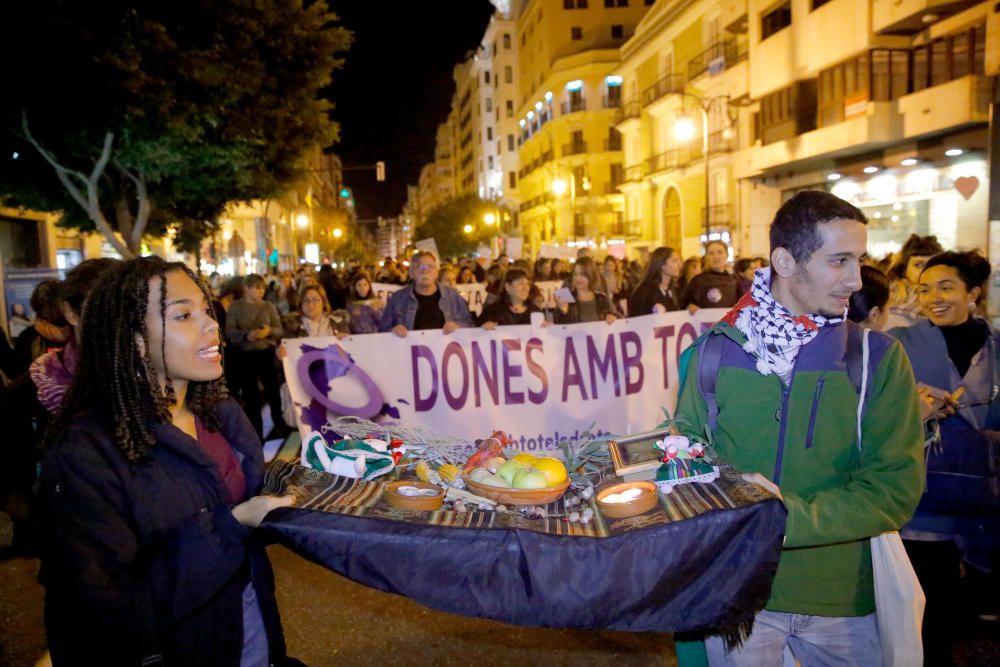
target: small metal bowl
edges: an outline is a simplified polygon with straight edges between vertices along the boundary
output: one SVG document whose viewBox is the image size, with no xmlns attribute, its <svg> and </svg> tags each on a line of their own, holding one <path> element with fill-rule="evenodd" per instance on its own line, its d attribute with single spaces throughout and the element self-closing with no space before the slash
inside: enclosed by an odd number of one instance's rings
<svg viewBox="0 0 1000 667">
<path fill-rule="evenodd" d="M 444 491 L 440 486 L 416 480 L 402 480 L 388 483 L 384 492 L 384 499 L 388 505 L 395 508 L 419 511 L 433 511 L 438 510 L 442 507 L 444 498 Z M 435 495 L 420 495 L 412 496 L 399 493 L 399 489 L 406 486 L 435 491 Z"/>
<path fill-rule="evenodd" d="M 602 514 L 610 518 L 625 518 L 639 515 L 647 512 L 655 507 L 658 502 L 658 489 L 654 483 L 645 481 L 639 481 L 613 485 L 598 492 L 597 497 L 597 504 Z M 631 500 L 624 502 L 605 502 L 607 497 L 614 494 L 620 494 L 631 489 L 639 489 L 642 493 Z"/>
</svg>

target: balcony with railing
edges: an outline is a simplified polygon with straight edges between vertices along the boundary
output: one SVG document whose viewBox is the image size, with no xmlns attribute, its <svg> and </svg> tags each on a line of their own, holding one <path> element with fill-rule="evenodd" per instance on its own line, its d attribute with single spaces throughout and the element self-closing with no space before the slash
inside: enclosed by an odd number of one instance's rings
<svg viewBox="0 0 1000 667">
<path fill-rule="evenodd" d="M 710 154 L 727 153 L 733 151 L 737 143 L 736 138 L 736 132 L 735 127 L 727 130 L 721 130 L 709 133 L 708 142 L 709 150 Z"/>
<path fill-rule="evenodd" d="M 641 220 L 632 220 L 628 221 L 618 221 L 608 224 L 607 231 L 608 235 L 630 238 L 635 238 L 641 236 Z"/>
<path fill-rule="evenodd" d="M 621 184 L 621 181 L 610 181 L 604 183 L 604 195 L 611 195 L 620 194 L 619 188 Z"/>
<path fill-rule="evenodd" d="M 652 85 L 643 90 L 641 94 L 641 103 L 643 107 L 647 106 L 668 95 L 675 94 L 683 92 L 686 84 L 685 76 L 683 74 L 675 73 L 667 75 Z"/>
<path fill-rule="evenodd" d="M 615 120 L 615 124 L 621 124 L 629 120 L 640 118 L 642 106 L 639 100 L 631 99 L 625 101 L 616 113 Z"/>
<path fill-rule="evenodd" d="M 587 152 L 587 141 L 576 141 L 568 144 L 564 144 L 562 148 L 562 155 L 566 156 L 582 154 Z"/>
<path fill-rule="evenodd" d="M 683 168 L 700 159 L 702 151 L 700 145 L 699 147 L 673 148 L 646 159 L 643 164 L 643 174 L 646 176 L 662 172 L 675 170 Z"/>
<path fill-rule="evenodd" d="M 582 98 L 566 101 L 561 104 L 561 113 L 566 114 L 585 111 L 586 109 L 586 100 Z"/>
<path fill-rule="evenodd" d="M 614 136 L 604 140 L 603 145 L 605 151 L 618 151 L 622 150 L 622 139 L 620 134 L 617 134 Z"/>
<path fill-rule="evenodd" d="M 643 176 L 643 164 L 637 164 L 623 167 L 623 178 L 622 183 L 639 182 Z"/>
<path fill-rule="evenodd" d="M 615 109 L 621 108 L 622 104 L 622 100 L 620 95 L 616 95 L 612 96 L 604 95 L 602 98 L 602 107 L 606 109 L 616 108 Z"/>
<path fill-rule="evenodd" d="M 708 227 L 727 227 L 731 225 L 731 205 L 727 204 L 720 204 L 701 208 L 701 221 L 703 228 L 706 224 L 706 215 Z"/>
<path fill-rule="evenodd" d="M 738 40 L 733 37 L 713 44 L 687 62 L 688 80 L 692 80 L 706 73 L 718 74 L 746 59 L 748 52 L 748 43 L 744 40 Z"/>
</svg>

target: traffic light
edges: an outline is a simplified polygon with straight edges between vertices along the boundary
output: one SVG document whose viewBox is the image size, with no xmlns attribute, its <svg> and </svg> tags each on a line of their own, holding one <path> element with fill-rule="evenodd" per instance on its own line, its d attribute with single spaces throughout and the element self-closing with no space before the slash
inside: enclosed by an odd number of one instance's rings
<svg viewBox="0 0 1000 667">
<path fill-rule="evenodd" d="M 378 161 L 376 164 L 376 178 L 378 182 L 384 182 L 386 178 L 385 161 Z"/>
<path fill-rule="evenodd" d="M 350 197 L 351 193 L 349 188 L 345 187 L 344 187 L 340 190 L 339 194 L 341 198 L 346 199 Z"/>
</svg>

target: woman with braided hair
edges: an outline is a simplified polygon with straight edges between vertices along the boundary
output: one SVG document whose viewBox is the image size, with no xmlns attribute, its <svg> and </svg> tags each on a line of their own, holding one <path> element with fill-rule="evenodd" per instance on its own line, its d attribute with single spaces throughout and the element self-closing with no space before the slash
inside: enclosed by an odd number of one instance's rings
<svg viewBox="0 0 1000 667">
<path fill-rule="evenodd" d="M 40 482 L 44 508 L 41 580 L 46 589 L 46 628 L 53 665 L 270 665 L 286 661 L 271 571 L 263 545 L 250 533 L 271 509 L 291 504 L 292 498 L 258 497 L 263 475 L 262 445 L 246 416 L 225 390 L 220 353 L 220 335 L 208 294 L 186 266 L 151 257 L 125 261 L 103 274 L 84 307 L 79 365 L 58 420 L 47 437 Z"/>
</svg>

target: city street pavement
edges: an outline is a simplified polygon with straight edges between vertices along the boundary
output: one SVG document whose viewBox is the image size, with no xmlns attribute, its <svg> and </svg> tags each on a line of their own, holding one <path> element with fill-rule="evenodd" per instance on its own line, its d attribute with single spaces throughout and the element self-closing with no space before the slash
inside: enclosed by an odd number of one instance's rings
<svg viewBox="0 0 1000 667">
<path fill-rule="evenodd" d="M 354 583 L 305 560 L 280 546 L 268 549 L 275 569 L 278 600 L 290 654 L 312 667 L 382 665 L 508 667 L 512 665 L 581 666 L 674 666 L 673 639 L 667 634 L 555 630 L 516 627 L 478 619 L 472 619 L 433 611 L 402 597 L 381 593 Z M 38 560 L 19 558 L 0 562 L 0 667 L 33 667 L 46 651 L 42 621 L 42 590 L 37 581 Z"/>
</svg>

